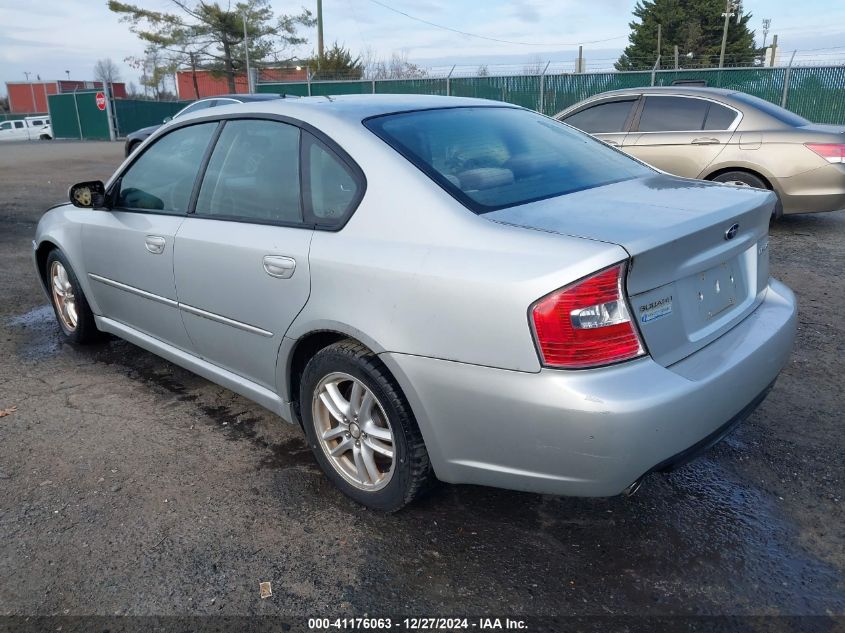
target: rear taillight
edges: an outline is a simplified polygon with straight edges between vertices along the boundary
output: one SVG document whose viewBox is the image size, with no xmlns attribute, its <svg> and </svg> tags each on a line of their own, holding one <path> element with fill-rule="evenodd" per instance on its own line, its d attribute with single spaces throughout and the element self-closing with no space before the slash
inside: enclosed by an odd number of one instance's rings
<svg viewBox="0 0 845 633">
<path fill-rule="evenodd" d="M 625 274 L 625 264 L 621 263 L 554 292 L 539 300 L 532 306 L 530 311 L 537 343 L 544 365 L 559 368 L 586 368 L 609 364 L 634 358 L 643 355 L 645 351 L 637 331 L 631 320 L 623 289 Z"/>
<path fill-rule="evenodd" d="M 825 143 L 806 143 L 805 146 L 826 160 L 831 163 L 845 163 L 845 144 Z"/>
</svg>

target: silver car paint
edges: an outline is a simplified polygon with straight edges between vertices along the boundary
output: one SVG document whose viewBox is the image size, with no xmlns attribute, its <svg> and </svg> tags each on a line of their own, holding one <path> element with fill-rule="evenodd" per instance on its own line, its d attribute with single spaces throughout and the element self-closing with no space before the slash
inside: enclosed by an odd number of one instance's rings
<svg viewBox="0 0 845 633">
<path fill-rule="evenodd" d="M 297 341 L 311 332 L 328 329 L 356 337 L 380 355 L 397 378 L 416 415 L 437 475 L 444 480 L 571 494 L 616 494 L 658 461 L 697 441 L 729 419 L 775 378 L 791 350 L 795 325 L 795 297 L 778 282 L 769 282 L 757 307 L 716 340 L 667 368 L 649 357 L 607 368 L 570 372 L 541 368 L 528 325 L 528 305 L 546 293 L 629 257 L 628 251 L 605 235 L 566 236 L 559 226 L 530 226 L 531 222 L 473 215 L 359 123 L 365 116 L 416 107 L 491 103 L 478 100 L 386 96 L 376 99 L 302 100 L 220 108 L 198 120 L 238 112 L 284 114 L 320 128 L 351 154 L 367 176 L 367 193 L 349 223 L 339 233 L 290 228 L 299 236 L 289 241 L 271 241 L 224 257 L 245 276 L 241 291 L 262 294 L 262 284 L 310 283 L 310 289 L 301 312 L 302 288 L 293 290 L 293 303 L 273 322 L 258 304 L 229 306 L 210 275 L 203 279 L 202 267 L 181 271 L 182 264 L 193 265 L 179 253 L 180 230 L 176 230 L 176 283 L 183 279 L 195 307 L 179 293 L 177 302 L 271 332 L 272 338 L 179 309 L 186 322 L 211 321 L 208 336 L 231 337 L 228 348 L 182 349 L 106 313 L 95 297 L 91 302 L 99 326 L 225 386 L 292 420 L 289 362 Z M 79 210 L 66 205 L 49 211 L 38 225 L 35 248 L 47 241 L 64 250 L 87 296 L 94 296 L 82 250 L 83 226 L 104 223 L 113 212 Z M 705 208 L 720 206 L 733 194 L 737 212 L 771 204 L 763 193 L 752 198 L 732 187 L 711 187 L 689 195 Z M 258 255 L 265 252 L 297 258 L 297 271 L 289 280 L 267 278 Z M 268 379 L 266 356 L 253 365 L 236 352 L 247 339 L 250 351 L 259 350 L 262 339 L 275 361 L 275 381 Z M 228 236 L 214 234 L 212 221 L 193 218 L 197 253 L 203 240 L 224 248 Z M 100 248 L 105 259 L 121 257 L 127 246 L 103 243 L 85 248 Z M 601 188 L 583 201 L 601 205 Z M 625 202 L 636 219 L 637 203 L 631 197 Z M 689 227 L 683 222 L 675 227 L 679 239 Z M 151 143 L 171 126 L 165 126 L 146 142 Z M 664 207 L 677 198 L 667 191 Z M 304 248 L 309 268 L 300 268 Z M 694 213 L 681 213 L 688 224 Z M 654 212 L 654 202 L 641 211 Z"/>
</svg>

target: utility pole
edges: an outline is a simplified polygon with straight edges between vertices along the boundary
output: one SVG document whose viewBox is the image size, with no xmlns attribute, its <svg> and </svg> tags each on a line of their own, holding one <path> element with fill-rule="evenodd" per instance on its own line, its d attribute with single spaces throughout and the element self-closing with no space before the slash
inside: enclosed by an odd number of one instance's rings
<svg viewBox="0 0 845 633">
<path fill-rule="evenodd" d="M 762 20 L 763 40 L 762 44 L 762 48 L 765 49 L 766 45 L 767 36 L 770 28 L 771 23 L 771 19 L 766 18 Z"/>
<path fill-rule="evenodd" d="M 729 21 L 731 17 L 735 14 L 732 12 L 733 6 L 732 0 L 726 0 L 726 7 L 725 11 L 722 15 L 724 18 L 724 22 L 720 56 L 719 65 L 719 69 L 723 68 L 725 55 Z"/>
<path fill-rule="evenodd" d="M 579 45 L 578 60 L 577 64 L 576 73 L 584 73 L 583 50 L 583 45 Z"/>
<path fill-rule="evenodd" d="M 662 33 L 662 24 L 658 23 L 657 42 L 657 55 L 656 53 L 657 61 L 657 67 L 659 70 L 659 64 L 661 55 Z"/>
<path fill-rule="evenodd" d="M 774 34 L 771 49 L 771 57 L 770 66 L 774 67 L 776 63 L 777 53 L 777 48 L 778 34 Z"/>
<path fill-rule="evenodd" d="M 324 46 L 323 27 L 323 23 L 322 0 L 317 0 L 317 18 L 318 40 L 318 54 L 320 60 L 324 57 Z"/>
<path fill-rule="evenodd" d="M 679 70 L 679 49 L 677 45 L 674 45 L 674 66 L 675 70 Z"/>
<path fill-rule="evenodd" d="M 247 81 L 247 90 L 249 94 L 253 93 L 252 81 L 250 69 L 249 56 L 249 50 L 248 52 L 249 43 L 247 31 L 247 17 L 245 11 L 242 15 L 243 22 L 244 42 L 244 47 Z"/>
</svg>

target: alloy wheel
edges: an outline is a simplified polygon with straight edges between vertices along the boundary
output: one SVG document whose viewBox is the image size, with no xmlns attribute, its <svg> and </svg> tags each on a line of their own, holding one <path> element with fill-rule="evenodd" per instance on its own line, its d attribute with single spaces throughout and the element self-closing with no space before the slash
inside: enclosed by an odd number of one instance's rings
<svg viewBox="0 0 845 633">
<path fill-rule="evenodd" d="M 361 381 L 347 373 L 335 372 L 324 377 L 316 387 L 312 402 L 312 414 L 317 439 L 329 462 L 346 481 L 358 489 L 369 491 L 379 490 L 388 484 L 394 472 L 395 448 L 393 432 L 383 407 L 373 392 Z"/>
<path fill-rule="evenodd" d="M 52 295 L 55 307 L 58 315 L 62 323 L 67 330 L 72 332 L 76 329 L 78 321 L 78 316 L 76 300 L 73 286 L 70 281 L 67 271 L 63 265 L 58 261 L 54 261 L 51 265 L 50 270 L 50 279 Z"/>
</svg>

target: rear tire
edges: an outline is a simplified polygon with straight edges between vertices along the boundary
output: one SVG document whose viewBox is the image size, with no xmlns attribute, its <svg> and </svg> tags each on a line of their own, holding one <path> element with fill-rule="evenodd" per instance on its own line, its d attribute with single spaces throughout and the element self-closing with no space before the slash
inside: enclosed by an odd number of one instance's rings
<svg viewBox="0 0 845 633">
<path fill-rule="evenodd" d="M 102 338 L 102 333 L 97 329 L 93 314 L 76 276 L 67 259 L 59 249 L 53 249 L 46 258 L 44 276 L 50 298 L 61 332 L 69 342 L 82 345 L 94 343 Z"/>
<path fill-rule="evenodd" d="M 321 350 L 308 361 L 302 376 L 299 398 L 304 430 L 315 457 L 328 478 L 347 496 L 367 507 L 386 512 L 395 512 L 424 494 L 435 481 L 425 444 L 410 407 L 392 376 L 377 356 L 361 344 L 346 338 Z"/>
<path fill-rule="evenodd" d="M 755 174 L 746 171 L 736 170 L 722 173 L 710 179 L 715 182 L 728 183 L 735 183 L 755 188 L 772 191 L 771 187 L 760 177 Z M 772 214 L 772 219 L 776 220 L 783 216 L 783 206 L 779 196 Z"/>
</svg>

